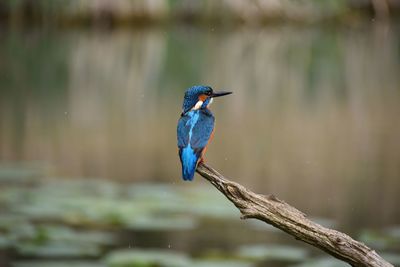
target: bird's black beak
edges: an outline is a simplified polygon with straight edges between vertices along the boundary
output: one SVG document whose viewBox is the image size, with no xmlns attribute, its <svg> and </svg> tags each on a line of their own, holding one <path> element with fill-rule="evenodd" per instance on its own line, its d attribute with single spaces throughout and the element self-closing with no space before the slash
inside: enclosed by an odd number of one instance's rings
<svg viewBox="0 0 400 267">
<path fill-rule="evenodd" d="M 224 91 L 220 91 L 218 92 L 213 92 L 211 96 L 212 97 L 218 97 L 228 95 L 233 93 L 231 92 Z"/>
</svg>

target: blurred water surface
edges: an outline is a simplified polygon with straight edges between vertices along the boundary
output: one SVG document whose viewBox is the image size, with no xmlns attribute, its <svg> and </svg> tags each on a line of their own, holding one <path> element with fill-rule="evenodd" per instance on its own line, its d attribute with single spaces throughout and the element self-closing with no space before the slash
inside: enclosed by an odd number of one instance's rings
<svg viewBox="0 0 400 267">
<path fill-rule="evenodd" d="M 398 25 L 370 23 L 351 26 L 273 26 L 262 28 L 241 28 L 234 30 L 216 27 L 178 27 L 102 30 L 25 30 L 3 31 L 0 36 L 0 159 L 3 165 L 30 164 L 45 166 L 45 176 L 56 179 L 98 178 L 126 183 L 161 183 L 186 188 L 208 186 L 199 176 L 190 185 L 181 181 L 176 144 L 176 123 L 179 117 L 184 89 L 195 84 L 207 84 L 217 89 L 227 89 L 235 92 L 231 96 L 215 100 L 212 108 L 217 120 L 215 137 L 207 152 L 206 161 L 232 179 L 260 193 L 276 195 L 312 216 L 324 217 L 336 221 L 339 228 L 357 232 L 360 228 L 382 229 L 400 224 L 400 121 L 400 38 Z"/>
</svg>

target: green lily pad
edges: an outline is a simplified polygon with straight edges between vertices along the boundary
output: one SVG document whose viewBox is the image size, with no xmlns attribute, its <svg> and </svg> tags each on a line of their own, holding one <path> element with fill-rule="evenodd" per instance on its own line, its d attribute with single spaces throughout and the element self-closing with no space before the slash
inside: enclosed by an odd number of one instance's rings
<svg viewBox="0 0 400 267">
<path fill-rule="evenodd" d="M 295 262 L 304 261 L 308 256 L 307 250 L 291 246 L 277 245 L 247 245 L 239 248 L 238 253 L 240 257 L 257 261 L 266 260 L 272 260 L 290 262 Z"/>
<path fill-rule="evenodd" d="M 234 206 L 216 192 L 203 189 L 186 189 L 188 188 L 163 185 L 139 185 L 131 186 L 126 189 L 119 185 L 104 181 L 83 181 L 77 180 L 63 181 L 51 180 L 43 183 L 23 194 L 15 194 L 26 196 L 21 200 L 15 201 L 12 208 L 15 212 L 32 220 L 63 222 L 67 224 L 83 225 L 115 226 L 143 230 L 182 230 L 193 229 L 197 224 L 197 217 L 226 218 L 238 218 L 240 214 Z"/>
<path fill-rule="evenodd" d="M 95 245 L 91 244 L 81 244 L 66 242 L 45 242 L 44 244 L 40 244 L 29 242 L 22 242 L 16 245 L 17 252 L 21 255 L 25 256 L 44 257 L 63 257 L 61 258 L 70 257 L 95 257 L 100 255 L 101 251 L 99 247 Z"/>
<path fill-rule="evenodd" d="M 68 227 L 57 225 L 40 225 L 36 227 L 37 233 L 43 236 L 47 240 L 52 241 L 67 242 L 83 244 L 84 243 L 90 244 L 109 245 L 115 243 L 115 240 L 112 234 L 104 232 L 96 231 L 79 231 L 72 229 Z"/>
<path fill-rule="evenodd" d="M 166 267 L 184 267 L 191 266 L 189 258 L 181 253 L 162 250 L 149 250 L 127 249 L 110 252 L 106 259 L 107 266 L 112 267 L 151 267 L 155 266 Z"/>
<path fill-rule="evenodd" d="M 85 225 L 89 224 L 110 225 L 121 225 L 125 224 L 134 216 L 141 216 L 148 213 L 145 208 L 138 204 L 125 200 L 95 196 L 84 194 L 80 196 L 68 195 L 62 195 L 66 193 L 64 191 L 61 195 L 46 194 L 40 191 L 32 192 L 31 200 L 14 207 L 15 212 L 33 219 L 52 221 L 61 221 L 70 224 L 78 224 Z"/>
<path fill-rule="evenodd" d="M 96 231 L 79 231 L 64 226 L 52 225 L 35 225 L 28 223 L 24 223 L 15 226 L 7 235 L 7 238 L 12 242 L 19 253 L 23 255 L 34 256 L 59 257 L 63 256 L 67 257 L 80 256 L 97 256 L 101 251 L 100 247 L 107 245 L 111 245 L 115 243 L 115 239 L 111 233 Z"/>
</svg>

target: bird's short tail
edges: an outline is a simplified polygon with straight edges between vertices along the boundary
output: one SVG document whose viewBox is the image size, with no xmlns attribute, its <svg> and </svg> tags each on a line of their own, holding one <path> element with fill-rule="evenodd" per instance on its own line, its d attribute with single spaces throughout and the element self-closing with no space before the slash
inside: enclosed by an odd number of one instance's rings
<svg viewBox="0 0 400 267">
<path fill-rule="evenodd" d="M 182 165 L 182 176 L 183 180 L 187 181 L 191 181 L 193 180 L 197 165 L 200 154 L 200 153 L 195 152 L 190 146 L 187 147 L 180 150 L 180 157 Z"/>
<path fill-rule="evenodd" d="M 191 169 L 183 167 L 182 172 L 182 176 L 183 180 L 187 181 L 191 181 L 193 180 L 196 167 L 195 167 Z"/>
</svg>

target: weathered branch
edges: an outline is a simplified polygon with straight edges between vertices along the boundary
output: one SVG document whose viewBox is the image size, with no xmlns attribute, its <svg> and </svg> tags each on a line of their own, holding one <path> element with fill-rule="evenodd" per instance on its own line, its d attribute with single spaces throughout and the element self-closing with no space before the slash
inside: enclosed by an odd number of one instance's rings
<svg viewBox="0 0 400 267">
<path fill-rule="evenodd" d="M 210 182 L 234 204 L 240 210 L 243 219 L 249 218 L 253 218 L 261 220 L 278 228 L 293 236 L 298 240 L 305 242 L 325 251 L 335 257 L 348 263 L 353 266 L 383 267 L 394 267 L 382 258 L 373 250 L 368 247 L 364 244 L 356 241 L 347 235 L 338 231 L 326 228 L 309 220 L 305 214 L 281 200 L 273 195 L 266 196 L 254 193 L 237 183 L 228 180 L 212 168 L 201 162 L 196 169 L 198 173 Z"/>
</svg>

